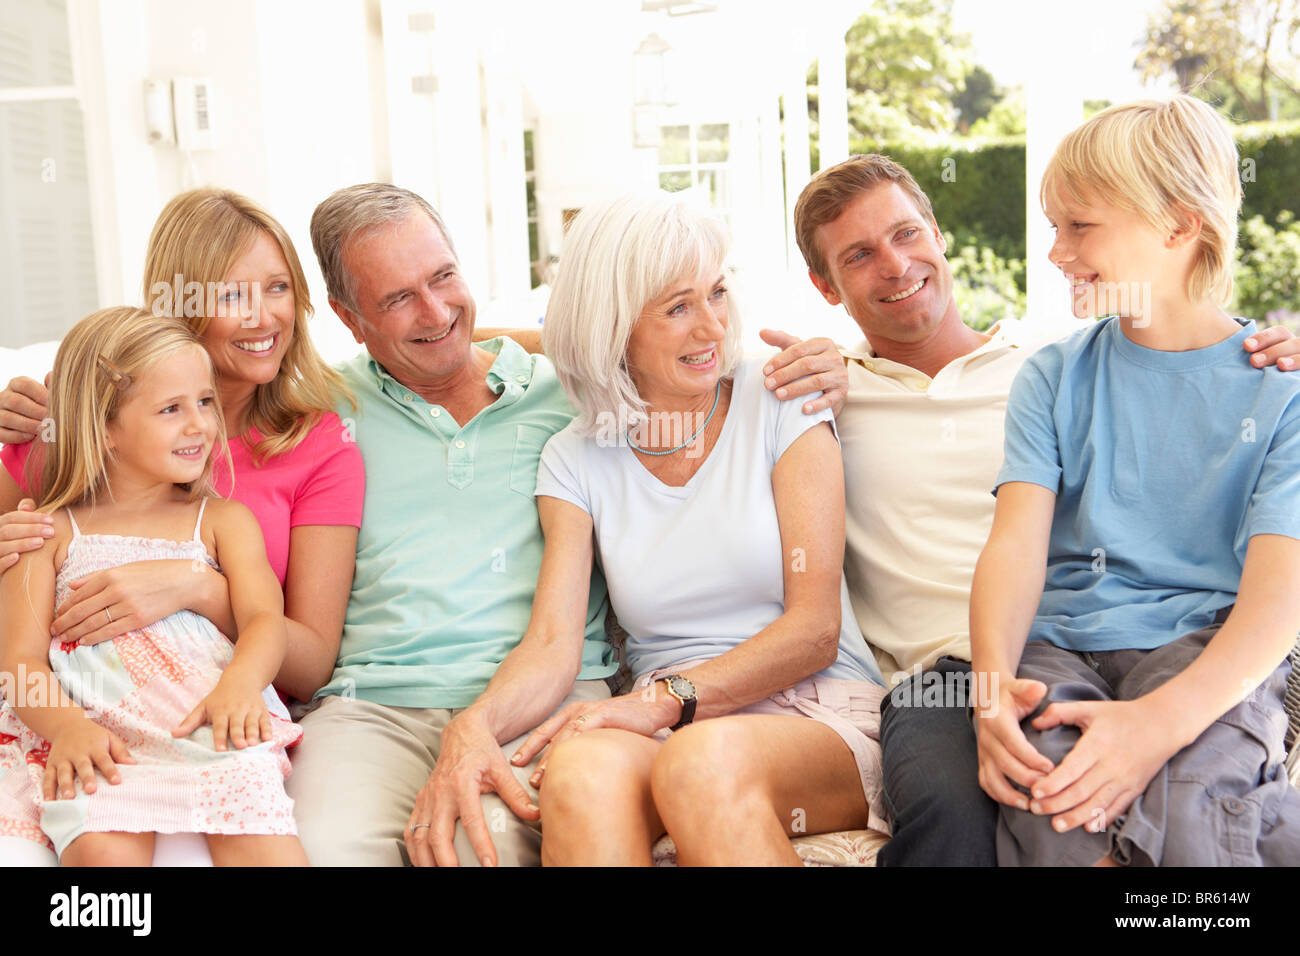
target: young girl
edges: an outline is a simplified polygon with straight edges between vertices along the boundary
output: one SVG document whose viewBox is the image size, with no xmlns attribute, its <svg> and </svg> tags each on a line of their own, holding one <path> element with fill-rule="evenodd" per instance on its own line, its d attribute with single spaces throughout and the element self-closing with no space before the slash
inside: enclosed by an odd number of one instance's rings
<svg viewBox="0 0 1300 956">
<path fill-rule="evenodd" d="M 306 864 L 282 781 L 290 770 L 285 751 L 302 733 L 289 720 L 270 715 L 263 696 L 284 658 L 286 638 L 281 596 L 256 520 L 242 504 L 210 497 L 214 450 L 225 446 L 209 356 L 183 323 L 127 307 L 98 311 L 70 330 L 58 351 L 50 385 L 51 415 L 39 506 L 55 515 L 53 546 L 28 554 L 0 583 L 0 674 L 11 676 L 0 713 L 0 833 L 51 842 L 64 865 L 149 865 L 156 833 L 205 833 L 216 865 Z M 226 576 L 239 637 L 235 647 L 206 619 L 186 609 L 94 647 L 50 640 L 53 609 L 68 596 L 70 582 L 99 570 L 142 560 L 186 560 L 199 573 L 218 566 Z"/>
<path fill-rule="evenodd" d="M 978 710 L 980 784 L 1001 806 L 999 864 L 1271 865 L 1300 863 L 1300 796 L 1290 787 L 1282 763 L 1287 657 L 1300 621 L 1300 380 L 1251 366 L 1241 344 L 1256 331 L 1227 315 L 1241 190 L 1232 132 L 1210 106 L 1185 95 L 1106 109 L 1064 138 L 1048 166 L 1042 188 L 1043 207 L 1057 234 L 1050 257 L 1072 282 L 1076 315 L 1110 317 L 1033 355 L 1010 390 L 994 526 L 977 566 L 970 603 L 973 668 L 995 680 L 997 702 Z"/>
</svg>

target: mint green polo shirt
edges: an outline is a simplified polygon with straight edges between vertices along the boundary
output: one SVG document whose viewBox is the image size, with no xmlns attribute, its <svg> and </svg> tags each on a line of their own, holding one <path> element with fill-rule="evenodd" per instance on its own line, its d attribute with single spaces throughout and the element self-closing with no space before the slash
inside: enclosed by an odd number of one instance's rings
<svg viewBox="0 0 1300 956">
<path fill-rule="evenodd" d="M 485 380 L 498 397 L 461 428 L 451 414 L 406 388 L 366 353 L 339 368 L 360 408 L 340 402 L 339 415 L 357 442 L 365 464 L 366 488 L 355 570 L 338 659 L 332 678 L 315 696 L 353 696 L 390 707 L 457 708 L 468 706 L 482 693 L 501 661 L 520 641 L 528 623 L 543 551 L 543 539 L 534 497 L 539 457 L 548 439 L 567 425 L 574 415 L 548 359 L 531 355 L 509 338 L 495 338 L 478 345 L 497 356 Z M 598 570 L 593 569 L 579 679 L 602 679 L 614 673 L 616 665 L 604 631 L 607 587 Z"/>
</svg>

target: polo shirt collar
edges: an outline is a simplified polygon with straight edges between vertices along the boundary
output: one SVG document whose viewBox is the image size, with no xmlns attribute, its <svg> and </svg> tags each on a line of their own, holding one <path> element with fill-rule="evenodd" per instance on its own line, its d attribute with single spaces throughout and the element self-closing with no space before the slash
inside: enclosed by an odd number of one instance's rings
<svg viewBox="0 0 1300 956">
<path fill-rule="evenodd" d="M 487 374 L 485 381 L 495 393 L 500 394 L 509 386 L 515 386 L 522 390 L 530 385 L 533 372 L 532 356 L 521 346 L 505 335 L 473 344 L 497 356 Z M 398 400 L 412 391 L 395 378 L 375 359 L 367 354 L 366 367 L 384 393 Z"/>
</svg>

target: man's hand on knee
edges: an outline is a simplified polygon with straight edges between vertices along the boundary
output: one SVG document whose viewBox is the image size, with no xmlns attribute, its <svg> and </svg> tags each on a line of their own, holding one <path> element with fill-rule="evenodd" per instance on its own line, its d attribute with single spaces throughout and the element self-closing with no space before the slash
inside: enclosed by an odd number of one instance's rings
<svg viewBox="0 0 1300 956">
<path fill-rule="evenodd" d="M 414 866 L 454 866 L 459 864 L 453 845 L 458 819 L 483 866 L 496 866 L 496 850 L 491 840 L 481 801 L 482 794 L 495 792 L 520 819 L 534 821 L 541 813 L 512 771 L 497 741 L 485 727 L 462 715 L 451 721 L 443 731 L 440 752 L 433 771 L 418 795 L 404 835 L 410 860 Z"/>
</svg>

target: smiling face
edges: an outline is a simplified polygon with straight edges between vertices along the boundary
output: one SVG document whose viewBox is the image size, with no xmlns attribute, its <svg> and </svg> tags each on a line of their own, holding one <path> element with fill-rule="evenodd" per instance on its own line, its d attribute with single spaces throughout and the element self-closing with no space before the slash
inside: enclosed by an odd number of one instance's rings
<svg viewBox="0 0 1300 956">
<path fill-rule="evenodd" d="M 843 304 L 867 337 L 901 343 L 921 342 L 933 335 L 950 314 L 959 322 L 952 294 L 953 278 L 944 254 L 945 244 L 936 224 L 922 213 L 897 184 L 883 181 L 854 198 L 837 218 L 818 227 L 813 237 L 827 261 L 828 277 L 812 276 L 812 281 L 831 305 Z"/>
<path fill-rule="evenodd" d="M 626 364 L 640 396 L 651 405 L 687 404 L 711 393 L 717 384 L 724 360 L 723 346 L 729 319 L 726 287 L 721 275 L 711 272 L 695 277 L 684 277 L 673 283 L 660 295 L 645 305 L 632 329 L 626 353 Z"/>
<path fill-rule="evenodd" d="M 219 429 L 217 407 L 208 358 L 197 348 L 184 348 L 164 356 L 132 382 L 127 396 L 106 428 L 107 446 L 113 451 L 117 473 L 142 482 L 189 483 L 201 478 Z"/>
<path fill-rule="evenodd" d="M 348 244 L 343 257 L 349 273 L 356 278 L 357 313 L 337 303 L 331 303 L 358 341 L 395 378 L 411 387 L 436 386 L 472 363 L 471 343 L 476 313 L 474 303 L 455 256 L 438 226 L 423 213 L 415 213 L 405 220 L 362 235 Z"/>
<path fill-rule="evenodd" d="M 211 318 L 201 337 L 220 379 L 229 383 L 264 384 L 274 380 L 293 337 L 295 321 L 295 300 L 289 267 L 278 244 L 268 233 L 259 230 L 250 246 L 233 264 L 224 279 L 218 311 L 225 313 Z"/>
<path fill-rule="evenodd" d="M 1169 238 L 1134 212 L 1115 207 L 1085 193 L 1084 201 L 1076 201 L 1051 188 L 1044 192 L 1044 210 L 1057 235 L 1048 255 L 1052 263 L 1062 270 L 1071 285 L 1072 310 L 1077 318 L 1089 318 L 1113 314 L 1136 318 L 1147 317 L 1152 299 L 1180 293 L 1185 283 L 1185 255 L 1180 255 Z"/>
</svg>

